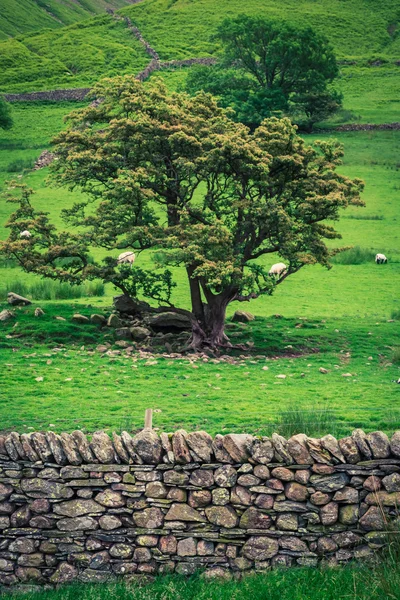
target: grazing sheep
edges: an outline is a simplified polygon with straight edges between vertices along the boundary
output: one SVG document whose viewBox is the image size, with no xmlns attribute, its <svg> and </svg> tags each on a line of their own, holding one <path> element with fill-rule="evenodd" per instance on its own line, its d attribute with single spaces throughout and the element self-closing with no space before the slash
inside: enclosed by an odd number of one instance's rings
<svg viewBox="0 0 400 600">
<path fill-rule="evenodd" d="M 136 256 L 132 251 L 128 251 L 128 252 L 121 253 L 118 257 L 118 261 L 117 259 L 118 264 L 121 264 L 128 263 L 132 265 L 134 263 Z"/>
<path fill-rule="evenodd" d="M 31 237 L 31 233 L 27 230 L 25 230 L 20 232 L 20 237 L 23 238 L 29 238 Z"/>
<path fill-rule="evenodd" d="M 269 271 L 269 275 L 272 276 L 277 276 L 279 277 L 284 274 L 287 270 L 287 266 L 283 263 L 281 262 L 282 263 L 277 263 L 272 266 Z"/>
<path fill-rule="evenodd" d="M 377 253 L 375 259 L 376 264 L 382 264 L 387 263 L 387 258 L 384 254 L 380 253 Z"/>
</svg>

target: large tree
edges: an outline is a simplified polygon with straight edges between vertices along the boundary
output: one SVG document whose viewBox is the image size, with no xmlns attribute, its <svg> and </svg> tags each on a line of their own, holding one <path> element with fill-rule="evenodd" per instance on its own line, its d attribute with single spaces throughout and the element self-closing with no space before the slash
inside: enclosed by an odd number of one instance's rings
<svg viewBox="0 0 400 600">
<path fill-rule="evenodd" d="M 233 107 L 239 120 L 253 127 L 277 111 L 296 114 L 297 118 L 309 128 L 316 122 L 325 118 L 337 110 L 341 103 L 341 96 L 329 87 L 339 73 L 333 50 L 327 39 L 309 27 L 301 27 L 263 18 L 242 15 L 233 19 L 225 19 L 219 27 L 215 36 L 222 46 L 220 61 L 212 67 L 196 67 L 190 70 L 186 83 L 186 91 L 194 93 L 202 89 L 220 97 L 221 105 Z"/>
<path fill-rule="evenodd" d="M 69 128 L 55 138 L 56 160 L 52 169 L 55 184 L 84 191 L 84 199 L 62 213 L 71 231 L 59 232 L 52 226 L 46 213 L 35 210 L 30 199 L 31 191 L 23 187 L 22 194 L 8 198 L 19 205 L 7 224 L 11 231 L 8 240 L 0 244 L 0 250 L 17 259 L 24 269 L 44 276 L 79 284 L 83 279 L 99 277 L 132 296 L 143 294 L 170 305 L 172 310 L 181 311 L 171 303 L 172 276 L 169 267 L 179 266 L 185 270 L 191 302 L 192 348 L 215 347 L 228 343 L 224 330 L 226 308 L 232 301 L 246 301 L 264 294 L 271 294 L 276 286 L 308 264 L 318 263 L 328 267 L 331 253 L 324 241 L 341 237 L 326 220 L 335 221 L 343 207 L 362 204 L 359 195 L 363 183 L 336 173 L 344 151 L 335 140 L 316 142 L 313 147 L 306 145 L 288 119 L 267 119 L 253 132 L 230 118 L 230 113 L 220 107 L 212 96 L 201 92 L 196 97 L 168 92 L 160 80 L 145 86 L 131 77 L 101 81 L 94 89 L 94 96 L 103 100 L 69 115 Z M 116 257 L 122 249 L 153 250 L 154 269 L 118 265 Z M 287 271 L 277 278 L 268 275 L 270 263 L 278 256 L 287 264 Z M 103 248 L 107 255 L 104 260 L 89 264 L 86 258 L 92 246 Z M 32 237 L 20 239 L 21 229 L 29 229 Z"/>
</svg>

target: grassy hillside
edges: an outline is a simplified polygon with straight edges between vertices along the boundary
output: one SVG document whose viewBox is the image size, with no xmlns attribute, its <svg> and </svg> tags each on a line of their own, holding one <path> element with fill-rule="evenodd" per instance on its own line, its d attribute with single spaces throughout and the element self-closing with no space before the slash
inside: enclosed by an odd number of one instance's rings
<svg viewBox="0 0 400 600">
<path fill-rule="evenodd" d="M 290 0 L 248 0 L 244 3 L 239 0 L 154 0 L 145 0 L 139 4 L 122 9 L 122 13 L 130 16 L 143 32 L 146 38 L 156 48 L 163 60 L 213 54 L 218 50 L 216 43 L 211 40 L 211 36 L 223 18 L 235 16 L 241 14 L 256 15 L 285 20 L 295 24 L 310 25 L 318 31 L 326 35 L 333 45 L 340 59 L 361 59 L 366 60 L 379 56 L 399 58 L 400 50 L 400 38 L 398 34 L 398 24 L 400 13 L 397 0 L 381 0 L 377 3 L 373 0 Z"/>
<path fill-rule="evenodd" d="M 127 4 L 128 0 L 10 0 L 2 0 L 0 15 L 0 40 L 23 33 L 47 28 L 58 29 L 63 26 L 85 19 L 93 15 L 103 13 L 108 8 L 117 9 Z"/>
<path fill-rule="evenodd" d="M 22 38 L 8 40 L 0 44 L 0 89 L 4 91 L 26 91 L 32 89 L 47 89 L 86 86 L 92 84 L 103 76 L 112 76 L 124 72 L 137 72 L 144 68 L 149 59 L 142 46 L 131 33 L 123 20 L 117 20 L 108 14 L 100 17 L 54 31 L 49 31 L 27 35 Z"/>
</svg>

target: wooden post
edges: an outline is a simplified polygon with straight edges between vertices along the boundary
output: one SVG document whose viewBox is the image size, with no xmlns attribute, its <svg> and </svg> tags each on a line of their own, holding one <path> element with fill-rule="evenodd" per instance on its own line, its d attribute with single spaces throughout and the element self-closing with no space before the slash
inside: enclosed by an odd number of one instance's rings
<svg viewBox="0 0 400 600">
<path fill-rule="evenodd" d="M 145 421 L 144 428 L 147 428 L 152 429 L 152 409 L 146 409 L 145 414 Z"/>
</svg>

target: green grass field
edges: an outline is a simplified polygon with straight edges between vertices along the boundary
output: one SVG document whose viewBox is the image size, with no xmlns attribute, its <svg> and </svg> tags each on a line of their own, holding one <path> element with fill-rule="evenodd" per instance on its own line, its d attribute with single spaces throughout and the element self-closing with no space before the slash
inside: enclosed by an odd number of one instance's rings
<svg viewBox="0 0 400 600">
<path fill-rule="evenodd" d="M 126 4 L 125 0 L 49 0 L 45 3 L 35 0 L 2 0 L 1 6 L 0 23 L 0 40 L 26 32 L 47 28 L 60 28 L 64 26 L 100 13 L 104 13 L 107 8 L 116 9 L 120 8 Z"/>
<path fill-rule="evenodd" d="M 121 429 L 127 421 L 133 429 L 141 426 L 144 408 L 150 406 L 163 412 L 156 413 L 156 425 L 164 430 L 203 427 L 212 432 L 254 430 L 268 434 L 283 421 L 315 433 L 315 413 L 321 417 L 321 428 L 335 428 L 342 436 L 359 424 L 369 430 L 379 428 L 390 431 L 400 426 L 396 402 L 400 389 L 394 382 L 400 375 L 399 365 L 392 363 L 393 350 L 398 345 L 399 321 L 390 322 L 392 313 L 400 312 L 399 285 L 400 266 L 398 200 L 400 173 L 397 163 L 400 143 L 397 132 L 359 132 L 339 134 L 346 150 L 343 172 L 350 176 L 360 176 L 367 182 L 364 196 L 367 207 L 346 212 L 338 225 L 343 237 L 343 244 L 360 246 L 370 258 L 360 264 L 337 264 L 329 271 L 320 267 L 310 267 L 293 276 L 270 297 L 260 298 L 247 307 L 258 317 L 254 323 L 231 330 L 232 340 L 255 342 L 249 353 L 268 357 L 236 365 L 198 362 L 194 368 L 189 360 L 173 361 L 160 357 L 155 364 L 122 356 L 104 357 L 91 351 L 102 341 L 114 342 L 109 331 L 99 333 L 95 327 L 71 324 L 70 319 L 75 310 L 88 314 L 109 310 L 115 292 L 109 285 L 103 297 L 54 302 L 36 301 L 32 307 L 18 312 L 17 321 L 2 325 L 2 360 L 7 365 L 0 376 L 4 400 L 0 405 L 1 422 L 4 428 L 48 427 L 51 422 L 60 430 L 81 426 L 90 431 L 100 427 Z M 0 174 L 2 185 L 13 173 L 6 172 L 11 160 L 36 157 L 47 144 L 49 137 L 62 126 L 62 116 L 71 108 L 71 104 L 36 104 L 16 104 L 13 111 L 17 127 L 1 135 Z M 35 203 L 52 214 L 57 225 L 61 226 L 60 209 L 76 200 L 76 193 L 44 186 L 48 169 L 23 174 L 23 180 L 36 190 Z M 21 273 L 19 269 L 2 267 L 0 288 L 11 290 L 17 280 L 32 285 L 38 277 Z M 178 306 L 188 307 L 188 293 L 183 274 L 176 269 L 177 287 L 173 297 Z M 1 236 L 7 235 L 3 225 L 12 208 L 2 200 L 0 206 Z M 381 267 L 374 264 L 373 257 L 377 250 L 386 252 L 390 263 Z M 34 307 L 39 304 L 47 314 L 39 320 L 33 317 Z M 292 411 L 296 405 L 306 412 L 300 424 Z M 137 263 L 150 266 L 152 257 L 142 253 Z M 327 376 L 318 372 L 321 366 L 331 371 Z M 58 344 L 66 344 L 63 352 L 53 350 Z M 56 314 L 67 318 L 65 322 L 55 320 Z M 286 380 L 276 379 L 277 374 L 287 374 Z M 284 315 L 282 320 L 272 317 L 276 313 Z M 231 305 L 229 315 L 240 305 Z M 348 378 L 341 377 L 347 371 L 353 375 Z M 331 411 L 328 421 L 322 416 Z"/>
</svg>

